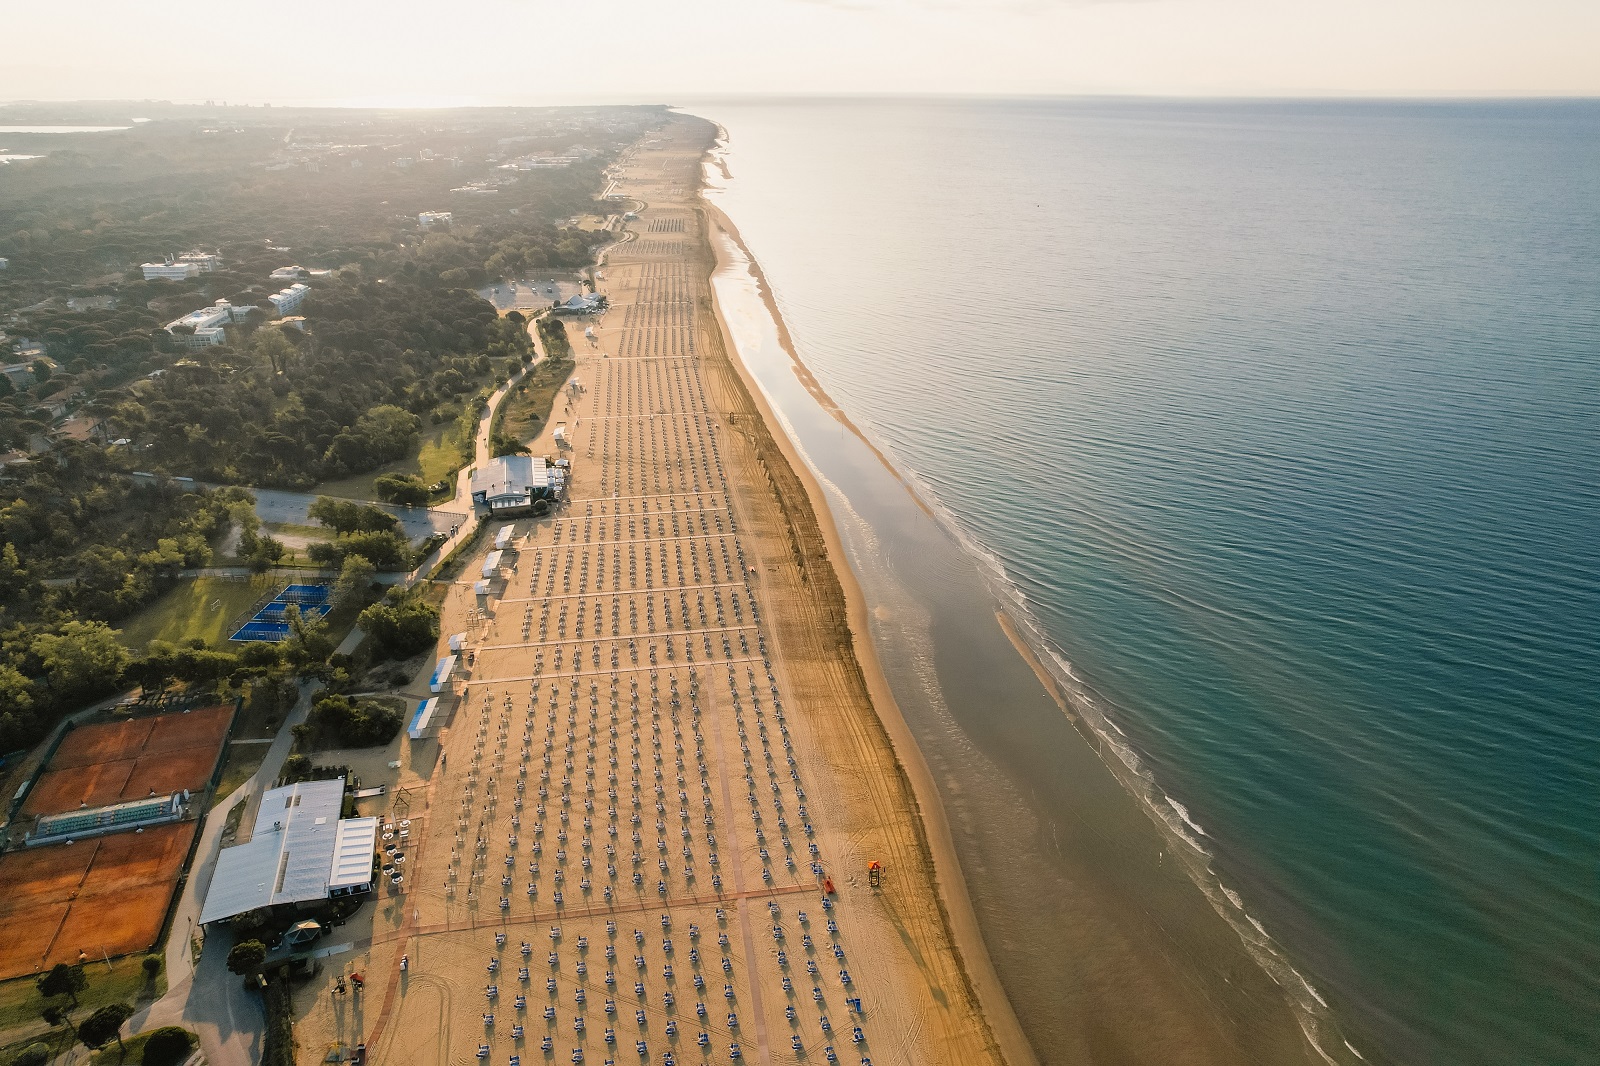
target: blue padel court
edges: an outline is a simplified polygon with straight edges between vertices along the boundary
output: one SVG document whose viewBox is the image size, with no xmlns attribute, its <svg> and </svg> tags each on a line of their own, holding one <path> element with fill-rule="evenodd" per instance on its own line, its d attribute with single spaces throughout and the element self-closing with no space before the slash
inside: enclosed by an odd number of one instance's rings
<svg viewBox="0 0 1600 1066">
<path fill-rule="evenodd" d="M 231 636 L 229 640 L 245 642 L 255 641 L 280 642 L 289 637 L 288 609 L 292 606 L 297 607 L 303 616 L 320 619 L 331 611 L 330 586 L 321 584 L 290 584 L 278 593 Z"/>
</svg>

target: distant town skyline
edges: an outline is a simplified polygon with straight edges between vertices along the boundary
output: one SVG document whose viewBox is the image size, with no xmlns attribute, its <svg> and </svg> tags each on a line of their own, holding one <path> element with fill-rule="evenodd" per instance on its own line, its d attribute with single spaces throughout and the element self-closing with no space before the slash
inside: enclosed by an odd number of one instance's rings
<svg viewBox="0 0 1600 1066">
<path fill-rule="evenodd" d="M 85 0 L 73 5 L 11 5 L 5 20 L 13 47 L 0 74 L 0 100 L 151 99 L 191 102 L 429 106 L 676 100 L 713 95 L 843 93 L 1466 96 L 1600 95 L 1600 5 L 1586 0 L 1177 0 L 617 0 L 602 7 L 552 4 L 544 0 L 483 0 L 470 6 L 346 0 L 310 8 L 173 0 L 158 7 Z"/>
</svg>

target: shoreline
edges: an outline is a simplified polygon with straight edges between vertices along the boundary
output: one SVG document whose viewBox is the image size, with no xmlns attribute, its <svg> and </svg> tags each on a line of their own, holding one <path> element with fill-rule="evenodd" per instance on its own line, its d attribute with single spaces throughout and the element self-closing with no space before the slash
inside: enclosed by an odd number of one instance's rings
<svg viewBox="0 0 1600 1066">
<path fill-rule="evenodd" d="M 1218 891 L 1233 902 L 1234 896 L 1208 866 L 1204 871 L 1193 871 L 1181 857 L 1181 848 L 1173 852 L 1187 872 L 1182 878 L 1185 890 L 1195 892 L 1195 901 L 1206 913 L 1188 946 L 1211 935 L 1199 929 L 1216 919 L 1230 930 L 1223 954 L 1232 955 L 1235 950 L 1252 960 L 1260 978 L 1275 988 L 1296 1041 L 1309 1060 L 1338 1062 L 1322 1044 L 1327 1036 L 1339 1037 L 1336 1020 L 1332 1035 L 1321 1030 L 1331 1019 L 1320 997 L 1301 972 L 1284 956 L 1282 948 L 1268 937 L 1264 945 L 1258 938 L 1266 935 L 1256 924 L 1254 936 L 1240 926 L 1249 916 L 1238 903 L 1239 915 L 1227 913 L 1214 896 Z M 1183 835 L 1163 822 L 1158 811 L 1153 810 L 1151 797 L 1132 787 L 1124 777 L 1126 767 L 1117 759 L 1106 759 L 1103 749 L 1105 738 L 1074 704 L 1070 668 L 1062 679 L 1047 661 L 1058 658 L 1032 623 L 1026 611 L 992 588 L 994 621 L 1018 662 L 1039 685 L 1041 692 L 1117 784 L 1151 829 L 1171 847 L 1182 843 Z M 922 807 L 934 857 L 941 871 L 952 870 L 961 878 L 961 867 L 951 832 L 951 822 L 932 777 L 928 755 L 917 742 L 884 674 L 871 629 L 864 587 L 846 557 L 847 574 L 838 575 L 851 611 L 853 642 L 869 674 L 875 673 L 872 700 L 898 753 L 911 744 L 908 777 Z M 781 348 L 799 384 L 821 414 L 847 430 L 906 493 L 912 505 L 935 526 L 944 529 L 949 517 L 940 515 L 915 486 L 829 396 L 799 356 L 761 266 L 726 213 L 706 195 L 702 187 L 700 201 L 732 246 L 746 258 L 757 296 L 771 319 Z M 982 960 L 969 975 L 987 1012 L 991 999 L 983 985 L 986 978 L 993 981 L 993 998 L 1004 1004 L 1005 1021 L 993 1017 L 990 1024 L 1015 1026 L 1018 1041 L 1033 1055 L 1032 1044 L 1025 1035 L 997 973 L 977 920 L 968 884 L 963 876 L 958 887 L 960 898 L 954 907 L 949 906 L 947 876 L 937 880 L 953 934 L 965 957 Z M 818 518 L 835 556 L 842 550 L 842 536 L 816 473 L 802 457 L 799 443 L 788 436 L 796 429 L 779 420 L 784 431 L 776 435 L 791 464 L 795 465 L 814 508 L 826 512 Z M 740 355 L 736 362 L 742 377 L 769 421 L 773 417 L 770 399 Z M 729 250 L 719 244 L 715 249 L 719 270 L 730 264 Z M 738 352 L 720 306 L 717 311 L 730 349 Z M 719 168 L 724 178 L 732 178 L 725 159 L 715 156 L 708 161 Z M 1165 923 L 1154 911 L 1144 917 L 1155 922 L 1157 932 Z M 967 934 L 980 945 L 975 953 L 966 950 Z M 954 539 L 965 553 L 972 548 L 959 534 Z M 1232 1010 L 1222 1009 L 1238 1025 L 1238 1002 Z M 1316 1000 L 1320 1010 L 1305 1003 L 1306 994 Z M 1161 953 L 1174 948 L 1151 943 Z M 994 581 L 993 575 L 984 574 L 985 585 Z M 961 928 L 963 917 L 970 922 L 970 928 Z M 1257 998 L 1256 1008 L 1267 1006 Z M 727 142 L 724 130 L 718 141 Z M 1352 1055 L 1359 1054 L 1345 1043 Z M 1033 641 L 1045 641 L 1042 648 Z M 1201 991 L 1202 1000 L 1211 998 Z"/>
<path fill-rule="evenodd" d="M 918 805 L 915 815 L 935 877 L 934 886 L 958 962 L 983 1019 L 1006 1061 L 1014 1066 L 1037 1066 L 1037 1059 L 999 979 L 983 937 L 957 855 L 949 821 L 926 761 L 895 699 L 871 636 L 867 598 L 849 563 L 840 534 L 819 482 L 780 422 L 736 346 L 713 287 L 711 301 L 728 356 L 781 454 L 805 489 L 810 515 L 827 548 L 829 565 L 843 597 L 854 659 L 878 723 L 887 735 L 897 763 Z M 710 230 L 730 240 L 745 253 L 761 289 L 762 298 L 779 331 L 780 342 L 798 368 L 802 366 L 760 266 L 725 213 L 704 196 L 703 184 L 697 195 L 699 207 L 710 222 L 707 239 L 714 259 L 713 274 L 730 266 L 725 252 Z M 892 474 L 904 484 L 890 462 L 830 400 L 824 408 L 865 443 Z M 809 393 L 820 400 L 827 398 L 814 378 L 801 378 Z M 914 491 L 911 496 L 927 509 Z"/>
</svg>

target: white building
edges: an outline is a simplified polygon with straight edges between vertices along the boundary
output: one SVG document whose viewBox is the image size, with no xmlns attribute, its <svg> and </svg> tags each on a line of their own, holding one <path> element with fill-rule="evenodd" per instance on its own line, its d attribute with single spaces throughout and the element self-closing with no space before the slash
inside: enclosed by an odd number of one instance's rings
<svg viewBox="0 0 1600 1066">
<path fill-rule="evenodd" d="M 0 257 L 0 270 L 7 270 L 9 267 L 9 262 L 8 258 Z"/>
<path fill-rule="evenodd" d="M 243 318 L 250 308 L 236 308 L 225 299 L 216 301 L 214 305 L 196 310 L 168 324 L 165 328 L 177 340 L 191 350 L 226 343 L 224 326 Z M 192 334 L 176 332 L 176 327 L 190 327 Z"/>
<path fill-rule="evenodd" d="M 448 211 L 427 211 L 418 214 L 418 221 L 421 228 L 428 229 L 437 224 L 450 224 L 452 220 L 452 213 Z"/>
<path fill-rule="evenodd" d="M 166 262 L 162 263 L 146 263 L 141 265 L 144 280 L 166 279 L 171 280 L 185 280 L 197 276 L 200 272 L 200 268 L 196 264 L 179 262 Z"/>
<path fill-rule="evenodd" d="M 220 256 L 214 254 L 192 251 L 179 256 L 177 261 L 181 264 L 187 264 L 195 266 L 199 272 L 214 272 L 222 266 Z"/>
<path fill-rule="evenodd" d="M 556 304 L 554 309 L 557 314 L 584 314 L 593 313 L 603 310 L 601 299 L 597 294 L 587 293 L 581 293 L 573 296 L 563 302 Z"/>
<path fill-rule="evenodd" d="M 305 268 L 297 265 L 293 265 L 276 269 L 268 276 L 273 280 L 288 281 L 293 282 L 305 276 L 307 272 Z"/>
<path fill-rule="evenodd" d="M 268 298 L 280 316 L 289 314 L 298 308 L 310 290 L 305 283 L 296 283 L 273 295 Z"/>
<path fill-rule="evenodd" d="M 379 819 L 371 817 L 341 818 L 345 782 L 341 779 L 305 782 L 266 791 L 262 796 L 250 842 L 221 850 L 199 919 L 202 925 L 261 908 L 315 903 L 344 896 L 371 892 Z"/>
<path fill-rule="evenodd" d="M 488 506 L 491 512 L 505 512 L 529 506 L 536 500 L 548 496 L 550 489 L 549 473 L 543 458 L 524 455 L 495 457 L 484 469 L 473 472 L 471 486 L 472 502 Z"/>
</svg>

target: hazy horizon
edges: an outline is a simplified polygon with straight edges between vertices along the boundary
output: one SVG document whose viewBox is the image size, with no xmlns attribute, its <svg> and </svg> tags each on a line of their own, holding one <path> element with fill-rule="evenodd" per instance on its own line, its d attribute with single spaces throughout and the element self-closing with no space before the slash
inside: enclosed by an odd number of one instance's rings
<svg viewBox="0 0 1600 1066">
<path fill-rule="evenodd" d="M 28 46 L 0 71 L 0 101 L 139 100 L 363 106 L 489 106 L 670 101 L 734 96 L 898 94 L 1005 96 L 1110 95 L 1200 97 L 1586 97 L 1600 94 L 1600 65 L 1592 61 L 1600 35 L 1600 6 L 1575 0 L 1485 0 L 1465 6 L 1442 1 L 1312 0 L 1287 10 L 1264 0 L 700 0 L 691 7 L 621 0 L 598 12 L 558 8 L 532 0 L 482 0 L 464 17 L 413 1 L 384 5 L 358 0 L 307 13 L 259 4 L 212 5 L 176 0 L 160 10 L 90 0 L 71 7 L 35 5 L 7 13 L 12 39 Z"/>
</svg>

